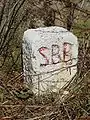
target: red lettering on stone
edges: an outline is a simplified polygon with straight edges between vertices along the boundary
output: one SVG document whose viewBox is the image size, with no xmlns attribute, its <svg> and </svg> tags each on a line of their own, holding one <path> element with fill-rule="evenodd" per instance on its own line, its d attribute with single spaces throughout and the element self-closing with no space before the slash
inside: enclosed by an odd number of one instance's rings
<svg viewBox="0 0 90 120">
<path fill-rule="evenodd" d="M 44 55 L 44 51 L 48 50 L 48 48 L 46 47 L 41 47 L 40 49 L 39 47 L 39 52 L 43 57 L 44 59 L 45 57 L 45 63 L 44 64 L 40 64 L 40 66 L 45 66 L 49 64 L 49 60 L 45 54 Z"/>
</svg>

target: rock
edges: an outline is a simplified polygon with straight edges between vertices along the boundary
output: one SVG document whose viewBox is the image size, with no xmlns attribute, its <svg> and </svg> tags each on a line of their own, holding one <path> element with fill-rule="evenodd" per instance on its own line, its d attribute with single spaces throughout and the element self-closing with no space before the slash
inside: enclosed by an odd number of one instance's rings
<svg viewBox="0 0 90 120">
<path fill-rule="evenodd" d="M 77 71 L 77 66 L 78 48 L 78 44 L 77 37 L 67 30 L 61 27 L 57 27 L 55 26 L 53 27 L 49 27 L 33 29 L 30 29 L 24 32 L 23 41 L 23 65 L 25 84 L 28 84 L 26 85 L 32 84 L 33 88 L 32 88 L 34 93 L 37 94 L 45 94 L 51 92 L 58 92 L 60 88 L 61 88 L 68 83 L 76 73 Z"/>
</svg>

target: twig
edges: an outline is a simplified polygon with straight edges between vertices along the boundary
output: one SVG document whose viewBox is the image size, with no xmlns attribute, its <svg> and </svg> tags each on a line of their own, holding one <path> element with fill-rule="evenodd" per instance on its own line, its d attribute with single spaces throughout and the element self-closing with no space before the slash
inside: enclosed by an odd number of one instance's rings
<svg viewBox="0 0 90 120">
<path fill-rule="evenodd" d="M 39 119 L 53 115 L 58 114 L 58 112 L 50 112 L 52 113 L 45 114 L 38 117 L 31 118 L 29 119 L 25 119 L 28 120 L 34 120 Z"/>
</svg>

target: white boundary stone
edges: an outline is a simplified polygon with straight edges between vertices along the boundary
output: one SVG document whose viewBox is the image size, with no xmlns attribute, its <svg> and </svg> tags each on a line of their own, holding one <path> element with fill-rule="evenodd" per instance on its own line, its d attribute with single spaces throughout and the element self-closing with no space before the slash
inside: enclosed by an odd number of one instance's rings
<svg viewBox="0 0 90 120">
<path fill-rule="evenodd" d="M 61 27 L 56 27 L 49 27 L 33 29 L 30 29 L 24 32 L 23 43 L 23 61 L 25 81 L 27 85 L 32 83 L 33 87 L 32 89 L 34 93 L 39 94 L 43 94 L 47 92 L 56 92 L 61 88 L 69 81 L 70 81 L 77 71 L 77 67 L 78 49 L 78 44 L 77 37 L 70 32 L 65 29 Z"/>
</svg>

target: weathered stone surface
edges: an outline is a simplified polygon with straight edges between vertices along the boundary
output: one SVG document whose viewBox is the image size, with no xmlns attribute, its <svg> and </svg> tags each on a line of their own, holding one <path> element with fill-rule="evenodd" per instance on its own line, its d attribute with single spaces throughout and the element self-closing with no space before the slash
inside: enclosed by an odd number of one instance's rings
<svg viewBox="0 0 90 120">
<path fill-rule="evenodd" d="M 69 81 L 70 81 L 77 71 L 77 65 L 78 47 L 77 37 L 70 32 L 65 29 L 61 27 L 48 27 L 44 28 L 30 29 L 26 31 L 25 31 L 23 39 L 23 63 L 24 69 L 25 83 L 30 85 L 32 82 L 33 88 L 32 87 L 33 91 L 35 93 L 43 94 L 47 92 L 52 92 L 52 91 L 56 92 L 62 87 Z"/>
</svg>

